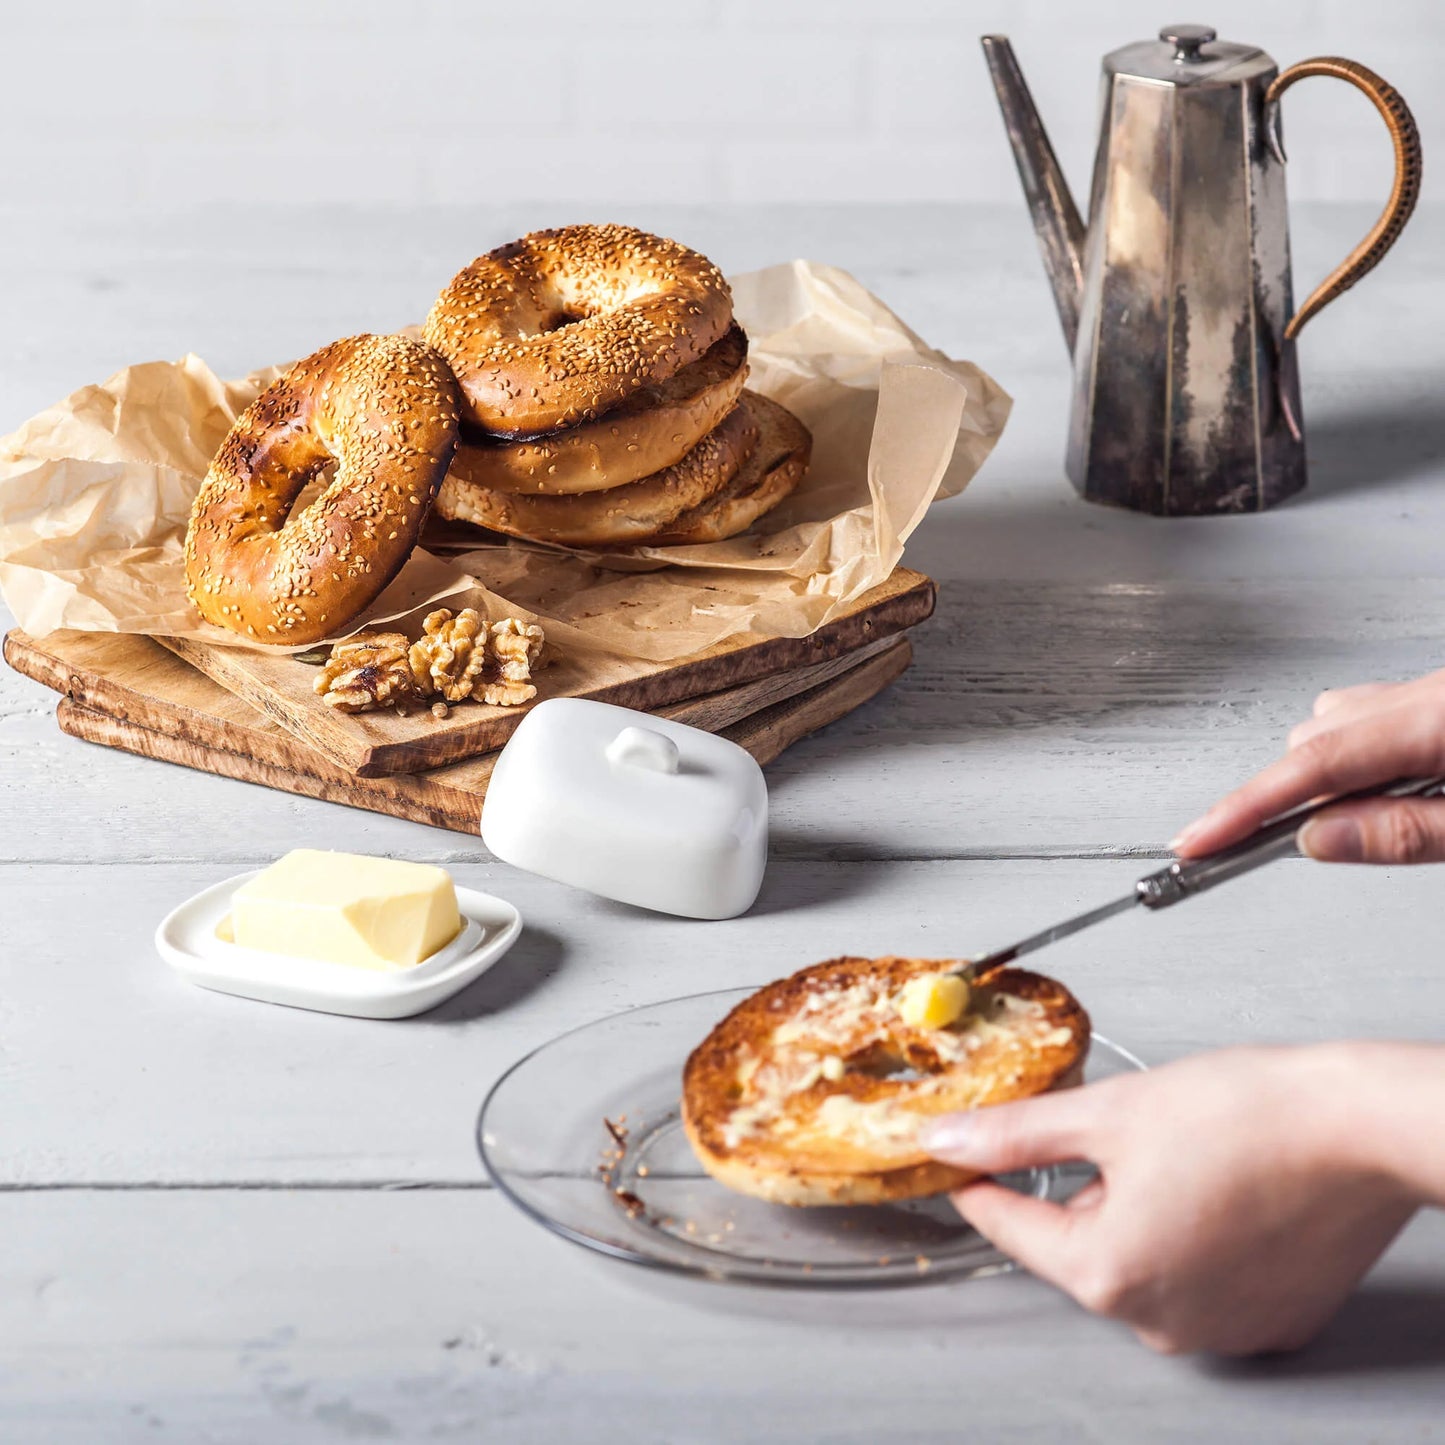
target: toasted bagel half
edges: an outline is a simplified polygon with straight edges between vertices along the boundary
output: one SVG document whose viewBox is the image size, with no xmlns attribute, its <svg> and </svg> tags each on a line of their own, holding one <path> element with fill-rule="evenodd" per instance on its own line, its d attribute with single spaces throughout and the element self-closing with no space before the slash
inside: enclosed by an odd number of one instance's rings
<svg viewBox="0 0 1445 1445">
<path fill-rule="evenodd" d="M 898 1011 L 899 994 L 910 980 L 958 968 L 956 960 L 844 957 L 810 967 L 757 992 L 733 1010 L 689 1057 L 683 1074 L 683 1123 L 697 1156 L 709 1173 L 730 1188 L 774 1202 L 793 1205 L 853 1205 L 919 1197 L 962 1186 L 977 1175 L 931 1158 L 916 1142 L 927 1119 L 1043 1093 L 1080 1082 L 1091 1033 L 1088 1015 L 1062 984 L 1023 969 L 1003 968 L 974 980 L 966 1013 L 945 1029 L 909 1025 Z"/>
</svg>

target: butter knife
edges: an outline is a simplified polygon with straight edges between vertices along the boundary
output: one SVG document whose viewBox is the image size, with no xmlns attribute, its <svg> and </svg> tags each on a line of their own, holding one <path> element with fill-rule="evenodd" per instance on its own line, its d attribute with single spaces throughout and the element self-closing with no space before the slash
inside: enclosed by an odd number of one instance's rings
<svg viewBox="0 0 1445 1445">
<path fill-rule="evenodd" d="M 1306 804 L 1277 818 L 1232 847 L 1198 859 L 1173 861 L 1163 869 L 1138 879 L 1130 893 L 960 966 L 953 972 L 972 977 L 1004 965 L 1137 906 L 1157 912 L 1275 860 L 1298 855 L 1297 834 L 1304 823 L 1317 814 L 1341 803 L 1377 797 L 1395 798 L 1440 796 L 1445 793 L 1445 776 L 1404 780 Z"/>
</svg>

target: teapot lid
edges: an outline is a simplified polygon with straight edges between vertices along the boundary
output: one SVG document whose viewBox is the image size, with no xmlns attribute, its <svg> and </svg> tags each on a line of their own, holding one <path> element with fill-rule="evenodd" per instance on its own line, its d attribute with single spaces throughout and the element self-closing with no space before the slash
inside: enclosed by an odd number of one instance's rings
<svg viewBox="0 0 1445 1445">
<path fill-rule="evenodd" d="M 1104 58 L 1105 71 L 1118 75 L 1179 85 L 1238 84 L 1274 68 L 1274 61 L 1259 47 L 1219 41 L 1213 27 L 1194 24 L 1176 24 L 1162 28 L 1157 41 L 1137 42 L 1113 51 Z"/>
</svg>

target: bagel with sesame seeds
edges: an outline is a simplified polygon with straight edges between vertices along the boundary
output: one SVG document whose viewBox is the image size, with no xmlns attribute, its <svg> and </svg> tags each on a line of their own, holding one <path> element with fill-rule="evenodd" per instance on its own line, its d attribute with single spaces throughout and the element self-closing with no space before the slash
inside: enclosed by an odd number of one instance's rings
<svg viewBox="0 0 1445 1445">
<path fill-rule="evenodd" d="M 701 255 L 673 241 L 621 225 L 577 225 L 533 233 L 478 258 L 453 278 L 434 303 L 425 323 L 424 339 L 448 360 L 462 389 L 466 422 L 488 435 L 514 441 L 528 440 L 605 415 L 643 388 L 663 383 L 715 346 L 733 324 L 731 292 L 719 269 Z"/>
<path fill-rule="evenodd" d="M 490 490 L 530 495 L 562 496 L 599 491 L 633 482 L 677 463 L 726 416 L 738 400 L 748 373 L 747 336 L 735 325 L 705 353 L 664 382 L 643 386 L 616 408 L 595 419 L 524 442 L 504 442 L 481 435 L 465 437 L 468 480 Z"/>
<path fill-rule="evenodd" d="M 203 618 L 253 642 L 271 645 L 307 645 L 345 628 L 380 594 L 410 556 L 457 445 L 460 398 L 455 380 L 443 359 L 429 347 L 401 336 L 367 334 L 337 341 L 292 366 L 241 413 L 213 460 L 192 507 L 183 552 L 188 595 Z M 313 502 L 295 510 L 302 490 L 334 464 L 335 471 Z"/>
<path fill-rule="evenodd" d="M 531 496 L 490 490 L 473 482 L 471 468 L 476 449 L 463 442 L 438 495 L 438 515 L 514 536 L 563 546 L 607 548 L 647 542 L 662 528 L 688 514 L 725 489 L 748 462 L 760 435 L 753 404 L 763 399 L 745 390 L 739 404 L 676 464 L 643 479 L 603 491 L 563 496 Z"/>
</svg>

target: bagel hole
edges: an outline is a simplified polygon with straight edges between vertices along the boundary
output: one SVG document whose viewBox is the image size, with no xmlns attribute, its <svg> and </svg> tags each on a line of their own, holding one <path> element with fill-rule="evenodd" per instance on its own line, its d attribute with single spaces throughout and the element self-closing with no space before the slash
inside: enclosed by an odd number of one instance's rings
<svg viewBox="0 0 1445 1445">
<path fill-rule="evenodd" d="M 576 322 L 588 319 L 591 312 L 574 307 L 560 307 L 543 319 L 540 330 L 543 334 L 558 331 Z"/>
<path fill-rule="evenodd" d="M 937 1070 L 919 1066 L 919 1062 L 910 1059 L 903 1054 L 885 1045 L 876 1045 L 860 1053 L 849 1057 L 846 1062 L 848 1071 L 876 1079 L 899 1083 L 923 1080 Z"/>
<path fill-rule="evenodd" d="M 338 464 L 334 458 L 325 462 L 304 484 L 293 500 L 282 524 L 283 528 L 290 525 L 301 516 L 320 498 L 335 479 Z"/>
</svg>

